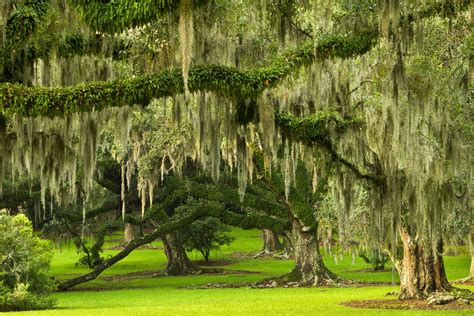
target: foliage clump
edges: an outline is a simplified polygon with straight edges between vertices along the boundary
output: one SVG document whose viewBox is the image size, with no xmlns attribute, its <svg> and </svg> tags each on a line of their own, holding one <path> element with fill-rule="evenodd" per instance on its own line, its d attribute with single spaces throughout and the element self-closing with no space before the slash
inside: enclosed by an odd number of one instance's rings
<svg viewBox="0 0 474 316">
<path fill-rule="evenodd" d="M 371 249 L 373 250 L 369 252 L 363 252 L 359 254 L 359 258 L 360 257 L 368 264 L 372 265 L 374 271 L 382 271 L 385 269 L 385 265 L 388 261 L 389 259 L 388 255 L 387 255 L 379 250 L 375 249 Z"/>
<path fill-rule="evenodd" d="M 11 216 L 4 210 L 0 210 L 0 263 L 2 268 L 0 272 L 0 311 L 36 310 L 52 308 L 54 305 L 54 300 L 50 296 L 53 286 L 52 279 L 47 276 L 46 272 L 49 270 L 52 252 L 47 241 L 33 235 L 32 224 L 25 215 L 21 214 Z"/>
<path fill-rule="evenodd" d="M 231 229 L 227 226 L 223 225 L 220 220 L 212 217 L 208 217 L 194 222 L 188 226 L 184 233 L 185 241 L 184 245 L 187 251 L 198 250 L 203 255 L 205 262 L 209 262 L 209 257 L 212 250 L 217 250 L 224 245 L 230 245 L 234 238 L 227 234 Z"/>
</svg>

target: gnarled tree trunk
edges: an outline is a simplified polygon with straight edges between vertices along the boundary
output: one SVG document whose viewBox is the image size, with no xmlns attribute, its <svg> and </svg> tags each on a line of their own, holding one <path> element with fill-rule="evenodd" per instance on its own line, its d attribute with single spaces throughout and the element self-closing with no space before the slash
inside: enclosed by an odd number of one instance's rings
<svg viewBox="0 0 474 316">
<path fill-rule="evenodd" d="M 297 218 L 293 218 L 293 231 L 295 235 L 295 243 L 294 247 L 295 261 L 295 266 L 290 274 L 290 278 L 294 281 L 300 282 L 304 284 L 319 285 L 325 285 L 339 283 L 343 280 L 330 271 L 325 265 L 321 256 L 317 236 L 317 229 L 305 227 Z"/>
<path fill-rule="evenodd" d="M 190 261 L 182 244 L 181 240 L 174 234 L 165 234 L 162 238 L 165 254 L 168 260 L 167 268 L 166 270 L 169 275 L 181 275 L 192 274 L 200 270 L 198 266 L 194 264 Z"/>
<path fill-rule="evenodd" d="M 438 241 L 436 249 L 432 249 L 432 247 L 422 245 L 417 239 L 412 237 L 403 227 L 400 231 L 403 247 L 403 259 L 396 264 L 400 277 L 400 299 L 420 299 L 425 298 L 434 292 L 443 292 L 452 291 L 453 287 L 449 283 L 446 276 L 443 259 L 441 255 L 443 248 L 442 240 Z"/>
<path fill-rule="evenodd" d="M 273 253 L 281 251 L 284 249 L 282 244 L 279 239 L 278 235 L 275 231 L 267 229 L 263 229 L 262 232 L 264 245 L 262 250 L 266 253 Z"/>
<path fill-rule="evenodd" d="M 280 241 L 276 232 L 268 229 L 262 229 L 263 249 L 254 257 L 257 257 L 269 255 L 273 255 L 284 250 L 284 246 L 283 245 Z"/>
</svg>

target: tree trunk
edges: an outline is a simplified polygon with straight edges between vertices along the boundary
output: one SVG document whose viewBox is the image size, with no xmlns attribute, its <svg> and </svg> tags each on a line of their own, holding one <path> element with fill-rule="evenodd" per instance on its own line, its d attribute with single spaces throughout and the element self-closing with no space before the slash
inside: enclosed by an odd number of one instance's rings
<svg viewBox="0 0 474 316">
<path fill-rule="evenodd" d="M 278 237 L 278 234 L 274 231 L 267 229 L 263 229 L 262 231 L 263 243 L 263 248 L 261 252 L 260 251 L 260 255 L 269 255 L 284 250 L 284 248 Z"/>
<path fill-rule="evenodd" d="M 180 275 L 193 274 L 201 269 L 190 261 L 182 244 L 178 237 L 174 234 L 165 234 L 162 238 L 163 243 L 166 256 L 168 260 L 167 268 L 166 270 L 169 275 Z"/>
<path fill-rule="evenodd" d="M 325 285 L 337 283 L 340 283 L 342 280 L 328 269 L 325 265 L 321 256 L 317 236 L 317 229 L 310 229 L 306 227 L 295 217 L 293 220 L 293 231 L 295 235 L 295 241 L 296 241 L 294 249 L 295 259 L 295 266 L 290 274 L 290 279 L 306 284 L 317 285 Z"/>
<path fill-rule="evenodd" d="M 409 299 L 420 299 L 425 298 L 434 292 L 441 292 L 452 291 L 453 287 L 449 283 L 446 276 L 443 259 L 441 255 L 443 248 L 442 240 L 438 240 L 436 252 L 429 246 L 424 246 L 414 238 L 402 227 L 400 231 L 403 247 L 403 257 L 402 261 L 396 264 L 400 277 L 400 299 L 404 300 Z"/>
<path fill-rule="evenodd" d="M 129 244 L 128 243 L 132 240 L 135 239 L 135 229 L 133 225 L 129 223 L 126 223 L 125 226 L 124 237 L 125 243 Z"/>
<path fill-rule="evenodd" d="M 259 253 L 254 256 L 254 258 L 256 258 L 264 256 L 271 256 L 275 255 L 276 256 L 278 252 L 285 250 L 284 246 L 283 245 L 280 241 L 278 235 L 275 231 L 268 229 L 262 229 L 263 248 Z M 285 253 L 282 257 L 287 257 L 289 256 Z"/>
<path fill-rule="evenodd" d="M 294 250 L 293 243 L 290 237 L 287 233 L 284 233 L 283 236 L 283 246 L 285 251 L 285 255 L 289 257 L 289 256 L 293 256 L 294 252 Z"/>
</svg>

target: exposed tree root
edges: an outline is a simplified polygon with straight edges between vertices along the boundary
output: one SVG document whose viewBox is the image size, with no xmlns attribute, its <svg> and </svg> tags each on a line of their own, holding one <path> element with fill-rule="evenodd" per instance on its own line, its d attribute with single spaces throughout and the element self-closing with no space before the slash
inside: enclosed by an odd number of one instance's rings
<svg viewBox="0 0 474 316">
<path fill-rule="evenodd" d="M 474 285 L 474 278 L 473 276 L 470 276 L 454 281 L 453 284 L 457 284 L 470 285 Z"/>
<path fill-rule="evenodd" d="M 339 287 L 354 284 L 354 281 L 349 280 L 345 280 L 339 277 L 325 268 L 325 271 L 317 274 L 313 273 L 303 273 L 299 268 L 294 268 L 291 272 L 283 275 L 279 277 L 265 279 L 254 284 L 254 287 L 259 288 L 286 287 L 302 287 L 325 286 L 330 286 Z"/>
<path fill-rule="evenodd" d="M 286 251 L 284 252 L 269 252 L 265 250 L 262 250 L 252 257 L 254 259 L 267 257 L 276 259 L 280 260 L 284 260 L 291 259 L 291 257 Z"/>
</svg>

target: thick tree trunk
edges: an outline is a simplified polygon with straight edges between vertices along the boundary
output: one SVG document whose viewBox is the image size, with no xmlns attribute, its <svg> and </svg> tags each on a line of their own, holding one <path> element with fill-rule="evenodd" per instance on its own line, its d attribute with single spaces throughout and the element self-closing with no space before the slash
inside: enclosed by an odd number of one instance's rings
<svg viewBox="0 0 474 316">
<path fill-rule="evenodd" d="M 303 225 L 297 218 L 293 218 L 293 231 L 295 235 L 295 244 L 294 248 L 295 260 L 295 266 L 290 274 L 292 280 L 306 284 L 319 285 L 325 285 L 339 283 L 343 281 L 328 269 L 325 265 L 321 256 L 317 236 L 317 229 L 309 229 Z"/>
<path fill-rule="evenodd" d="M 178 237 L 174 234 L 165 234 L 162 238 L 163 243 L 166 256 L 168 260 L 167 268 L 166 270 L 169 275 L 181 275 L 192 274 L 200 270 L 198 266 L 194 264 L 190 261 L 182 244 Z"/>
<path fill-rule="evenodd" d="M 423 246 L 403 228 L 400 231 L 403 247 L 403 257 L 402 261 L 397 263 L 397 267 L 400 277 L 400 299 L 420 299 L 428 297 L 432 292 L 443 292 L 452 291 L 453 287 L 449 283 L 446 276 L 443 259 L 441 255 L 443 248 L 443 244 L 441 240 L 438 241 L 436 251 L 430 246 Z"/>
</svg>

